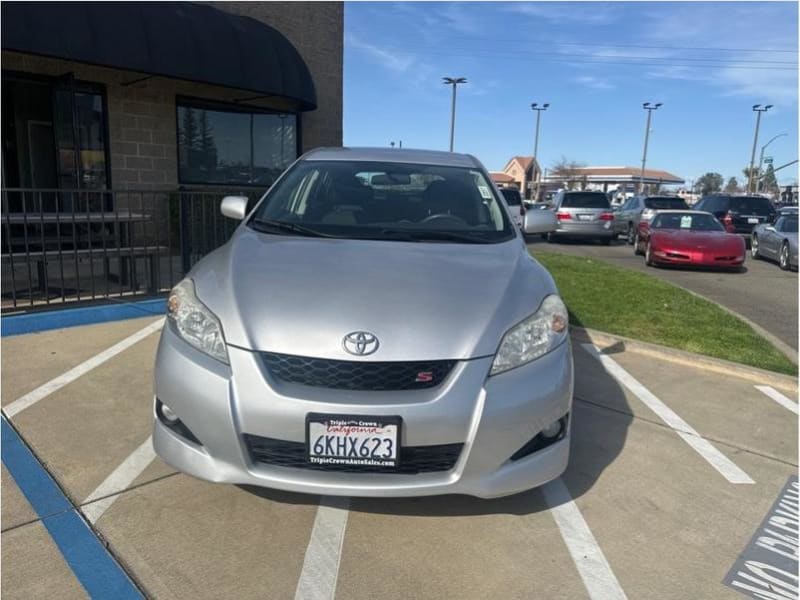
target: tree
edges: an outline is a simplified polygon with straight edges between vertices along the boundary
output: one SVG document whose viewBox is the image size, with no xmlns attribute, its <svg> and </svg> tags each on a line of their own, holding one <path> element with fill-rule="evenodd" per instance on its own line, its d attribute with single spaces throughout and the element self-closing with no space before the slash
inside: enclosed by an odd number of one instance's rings
<svg viewBox="0 0 800 600">
<path fill-rule="evenodd" d="M 769 164 L 761 181 L 760 188 L 757 183 L 754 188 L 772 195 L 776 195 L 780 190 L 775 175 L 773 165 Z"/>
<path fill-rule="evenodd" d="M 199 134 L 194 109 L 190 108 L 184 108 L 183 113 L 182 126 L 179 133 L 179 142 L 187 151 L 197 149 L 199 140 Z"/>
<path fill-rule="evenodd" d="M 217 151 L 213 134 L 213 127 L 208 123 L 207 112 L 204 110 L 200 112 L 199 121 L 199 136 L 198 140 L 201 159 L 204 167 L 208 170 L 213 170 L 217 165 Z"/>
<path fill-rule="evenodd" d="M 751 171 L 750 167 L 746 167 L 742 169 L 745 180 L 743 187 L 745 192 L 750 192 L 751 178 Z M 756 186 L 756 182 L 759 175 L 759 170 L 757 166 L 752 168 L 752 173 L 753 177 L 752 181 L 753 191 Z"/>
<path fill-rule="evenodd" d="M 585 165 L 574 160 L 568 159 L 563 155 L 559 161 L 552 165 L 550 171 L 551 177 L 555 177 L 563 181 L 567 189 L 572 190 L 577 182 L 582 179 L 582 174 L 581 170 Z"/>
<path fill-rule="evenodd" d="M 738 180 L 734 177 L 730 177 L 723 190 L 727 193 L 736 193 L 740 191 Z"/>
<path fill-rule="evenodd" d="M 711 193 L 718 192 L 722 189 L 723 182 L 723 178 L 721 174 L 714 172 L 708 172 L 698 178 L 695 184 L 695 190 L 701 194 L 704 195 Z"/>
</svg>

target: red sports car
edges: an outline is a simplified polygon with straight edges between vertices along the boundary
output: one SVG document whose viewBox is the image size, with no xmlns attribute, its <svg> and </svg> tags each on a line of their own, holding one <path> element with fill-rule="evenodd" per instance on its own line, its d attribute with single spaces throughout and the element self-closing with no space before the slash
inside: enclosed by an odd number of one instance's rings
<svg viewBox="0 0 800 600">
<path fill-rule="evenodd" d="M 649 223 L 640 222 L 638 240 L 635 246 L 635 254 L 645 254 L 645 261 L 648 266 L 663 265 L 685 265 L 733 269 L 738 269 L 743 265 L 745 258 L 745 242 L 741 236 L 727 232 L 721 223 L 711 213 L 687 210 L 660 210 Z"/>
</svg>

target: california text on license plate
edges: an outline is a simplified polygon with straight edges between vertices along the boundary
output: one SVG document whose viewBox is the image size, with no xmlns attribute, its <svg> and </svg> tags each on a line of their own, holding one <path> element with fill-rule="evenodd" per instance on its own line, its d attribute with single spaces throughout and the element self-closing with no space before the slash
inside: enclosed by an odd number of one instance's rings
<svg viewBox="0 0 800 600">
<path fill-rule="evenodd" d="M 397 467 L 399 460 L 398 446 L 401 418 L 396 416 L 332 415 L 311 413 L 306 417 L 307 459 L 311 464 L 328 465 Z"/>
</svg>

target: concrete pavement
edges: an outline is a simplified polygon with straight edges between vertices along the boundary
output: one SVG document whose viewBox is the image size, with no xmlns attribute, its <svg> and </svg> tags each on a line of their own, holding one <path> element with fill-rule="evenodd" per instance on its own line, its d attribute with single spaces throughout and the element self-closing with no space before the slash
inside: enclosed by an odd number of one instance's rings
<svg viewBox="0 0 800 600">
<path fill-rule="evenodd" d="M 737 598 L 741 596 L 721 583 L 791 474 L 797 474 L 797 416 L 755 388 L 752 382 L 646 358 L 633 352 L 609 350 L 608 357 L 683 420 L 755 483 L 732 484 L 701 454 L 595 357 L 576 343 L 573 348 L 576 370 L 572 457 L 563 481 L 569 497 L 553 503 L 553 489 L 540 489 L 493 501 L 456 496 L 409 499 L 349 499 L 340 543 L 325 546 L 309 582 L 313 591 L 327 572 L 330 589 L 337 598 L 608 598 L 610 590 L 627 598 Z M 210 484 L 179 474 L 156 459 L 125 484 L 93 526 L 146 596 L 161 598 L 297 598 L 312 535 L 323 498 L 267 490 Z M 12 417 L 11 421 L 75 504 L 86 507 L 86 499 L 148 438 L 151 415 L 150 381 L 157 334 L 153 334 Z M 86 596 L 8 473 L 3 469 L 3 593 L 10 598 Z M 43 364 L 58 345 L 85 343 L 86 349 L 64 358 L 58 368 L 66 370 L 153 322 L 142 320 L 3 339 L 3 404 L 46 382 L 32 370 L 10 368 L 26 356 L 30 365 Z M 577 537 L 580 527 L 563 527 L 570 514 L 585 524 L 591 537 Z M 595 560 L 585 562 L 584 554 L 594 552 L 607 562 L 612 581 Z"/>
<path fill-rule="evenodd" d="M 683 287 L 708 298 L 746 317 L 795 350 L 795 361 L 798 347 L 798 272 L 782 272 L 775 263 L 747 258 L 745 262 L 746 273 L 715 272 L 672 268 L 650 268 L 645 266 L 643 257 L 634 255 L 633 248 L 621 240 L 615 241 L 609 246 L 578 241 L 565 240 L 557 243 L 547 243 L 543 239 L 531 237 L 529 247 L 535 253 L 540 250 L 589 257 L 607 262 L 614 265 L 641 271 Z"/>
</svg>

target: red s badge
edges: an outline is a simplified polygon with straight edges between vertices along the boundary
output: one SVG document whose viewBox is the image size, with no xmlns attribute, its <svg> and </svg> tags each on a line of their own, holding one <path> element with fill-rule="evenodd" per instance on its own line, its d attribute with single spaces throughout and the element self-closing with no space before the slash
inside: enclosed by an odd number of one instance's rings
<svg viewBox="0 0 800 600">
<path fill-rule="evenodd" d="M 434 377 L 432 372 L 428 371 L 424 371 L 418 373 L 416 377 L 415 382 L 432 382 Z"/>
</svg>

